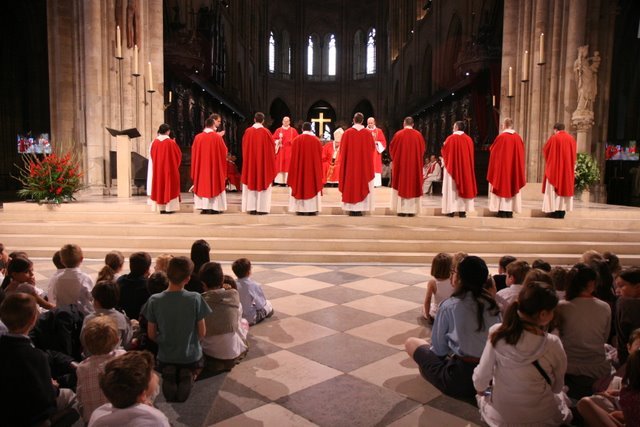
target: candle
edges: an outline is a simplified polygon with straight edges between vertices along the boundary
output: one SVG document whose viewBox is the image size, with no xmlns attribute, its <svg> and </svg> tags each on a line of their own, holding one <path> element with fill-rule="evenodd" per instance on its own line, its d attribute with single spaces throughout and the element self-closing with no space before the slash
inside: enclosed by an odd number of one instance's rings
<svg viewBox="0 0 640 427">
<path fill-rule="evenodd" d="M 172 91 L 169 91 L 169 104 L 171 104 L 172 100 Z"/>
<path fill-rule="evenodd" d="M 492 97 L 492 106 L 495 107 L 496 105 L 496 98 L 494 94 Z"/>
<path fill-rule="evenodd" d="M 122 58 L 122 50 L 121 37 L 120 26 L 117 26 L 116 39 L 116 58 Z"/>
<path fill-rule="evenodd" d="M 149 86 L 148 91 L 153 91 L 153 84 L 152 67 L 151 62 L 148 62 L 148 78 Z"/>
<path fill-rule="evenodd" d="M 523 62 L 522 77 L 522 81 L 525 82 L 529 80 L 529 52 L 525 50 L 524 55 Z"/>
<path fill-rule="evenodd" d="M 513 97 L 513 68 L 511 67 L 509 67 L 508 80 L 508 97 Z"/>
<path fill-rule="evenodd" d="M 139 57 L 138 46 L 134 44 L 133 66 L 133 75 L 139 75 Z"/>
<path fill-rule="evenodd" d="M 544 33 L 542 33 L 540 34 L 540 38 L 539 57 L 538 64 L 544 64 L 545 62 L 545 58 L 544 60 L 545 55 L 544 38 Z"/>
</svg>

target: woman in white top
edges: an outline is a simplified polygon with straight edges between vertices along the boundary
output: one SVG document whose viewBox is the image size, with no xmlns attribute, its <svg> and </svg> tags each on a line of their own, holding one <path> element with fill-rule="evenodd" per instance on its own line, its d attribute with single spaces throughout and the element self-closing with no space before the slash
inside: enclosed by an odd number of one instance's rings
<svg viewBox="0 0 640 427">
<path fill-rule="evenodd" d="M 571 412 L 566 403 L 566 398 L 562 392 L 567 361 L 559 338 L 543 331 L 553 318 L 558 299 L 552 287 L 544 282 L 533 282 L 521 290 L 517 300 L 510 305 L 506 311 L 503 323 L 492 326 L 489 331 L 489 336 L 478 366 L 474 369 L 473 378 L 474 385 L 478 393 L 477 400 L 483 420 L 490 426 L 517 426 L 521 425 L 552 426 L 569 423 L 571 419 Z"/>
<path fill-rule="evenodd" d="M 611 325 L 611 310 L 609 304 L 594 297 L 593 293 L 595 289 L 598 276 L 595 270 L 586 264 L 578 263 L 569 272 L 565 297 L 565 301 L 561 301 L 557 309 L 557 318 L 559 326 L 560 338 L 568 358 L 568 366 L 565 382 L 569 388 L 568 395 L 576 400 L 591 395 L 593 383 L 598 379 L 607 376 L 611 373 L 611 363 L 606 359 L 605 344 L 609 337 Z"/>
<path fill-rule="evenodd" d="M 451 279 L 452 263 L 453 259 L 451 255 L 446 253 L 439 253 L 433 259 L 430 273 L 433 278 L 427 282 L 427 291 L 422 311 L 423 317 L 431 322 L 433 322 L 438 309 L 439 305 L 453 293 L 454 289 L 451 283 Z"/>
</svg>

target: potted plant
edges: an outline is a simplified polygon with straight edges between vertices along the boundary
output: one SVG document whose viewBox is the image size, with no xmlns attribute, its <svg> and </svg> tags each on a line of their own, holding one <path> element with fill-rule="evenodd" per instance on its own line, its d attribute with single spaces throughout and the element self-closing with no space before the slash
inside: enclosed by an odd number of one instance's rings
<svg viewBox="0 0 640 427">
<path fill-rule="evenodd" d="M 16 178 L 24 187 L 17 192 L 21 197 L 41 203 L 53 203 L 57 204 L 74 200 L 74 194 L 83 188 L 82 174 L 79 170 L 79 162 L 74 154 L 68 153 L 64 155 L 52 154 L 41 156 L 34 154 L 26 154 L 23 158 L 23 166 L 17 166 L 19 174 Z"/>
<path fill-rule="evenodd" d="M 575 169 L 575 184 L 574 184 L 576 196 L 577 198 L 584 191 L 588 191 L 593 184 L 599 181 L 601 176 L 599 167 L 595 159 L 589 153 L 578 153 Z"/>
</svg>

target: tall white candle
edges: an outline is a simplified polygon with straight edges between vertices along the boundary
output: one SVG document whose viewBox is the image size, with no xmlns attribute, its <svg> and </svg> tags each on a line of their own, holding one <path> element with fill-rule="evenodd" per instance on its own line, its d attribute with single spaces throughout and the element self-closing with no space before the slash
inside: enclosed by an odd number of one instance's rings
<svg viewBox="0 0 640 427">
<path fill-rule="evenodd" d="M 172 100 L 172 91 L 169 91 L 169 100 L 168 98 L 169 104 L 171 104 Z"/>
<path fill-rule="evenodd" d="M 545 54 L 544 37 L 544 33 L 542 33 L 541 32 L 539 41 L 540 45 L 539 50 L 539 58 L 538 63 L 540 64 L 544 64 L 545 62 Z"/>
<path fill-rule="evenodd" d="M 523 81 L 528 81 L 529 79 L 529 52 L 525 50 L 523 59 L 522 80 Z"/>
<path fill-rule="evenodd" d="M 509 67 L 508 78 L 508 97 L 513 97 L 513 68 L 511 67 Z"/>
<path fill-rule="evenodd" d="M 121 35 L 120 26 L 117 26 L 116 37 L 116 57 L 118 58 L 122 58 L 122 52 Z"/>
<path fill-rule="evenodd" d="M 153 91 L 153 83 L 152 66 L 150 60 L 148 63 L 148 78 L 149 86 L 148 91 Z"/>
<path fill-rule="evenodd" d="M 139 75 L 139 57 L 138 46 L 134 44 L 133 66 L 133 74 L 135 75 Z"/>
<path fill-rule="evenodd" d="M 494 94 L 492 97 L 492 106 L 495 107 L 496 105 L 496 98 Z"/>
</svg>

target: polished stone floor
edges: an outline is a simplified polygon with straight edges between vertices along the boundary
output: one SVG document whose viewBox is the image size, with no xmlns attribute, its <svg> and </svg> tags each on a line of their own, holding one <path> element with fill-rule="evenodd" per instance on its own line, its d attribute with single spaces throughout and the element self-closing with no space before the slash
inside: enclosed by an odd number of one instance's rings
<svg viewBox="0 0 640 427">
<path fill-rule="evenodd" d="M 428 277 L 428 267 L 381 265 L 308 265 L 258 264 L 253 267 L 253 277 L 262 284 L 275 309 L 275 315 L 250 330 L 250 346 L 248 357 L 229 373 L 198 381 L 189 400 L 184 403 L 165 403 L 161 396 L 156 403 L 175 426 L 371 426 L 380 425 L 409 426 L 425 425 L 442 426 L 463 426 L 481 424 L 475 405 L 446 397 L 420 377 L 416 365 L 402 350 L 405 339 L 412 336 L 430 337 L 430 327 L 421 321 L 420 310 Z M 46 289 L 48 278 L 55 270 L 48 260 L 36 260 L 35 265 L 37 284 Z M 99 260 L 86 260 L 81 269 L 95 276 L 102 265 Z M 226 274 L 231 273 L 230 264 L 222 263 Z"/>
</svg>

